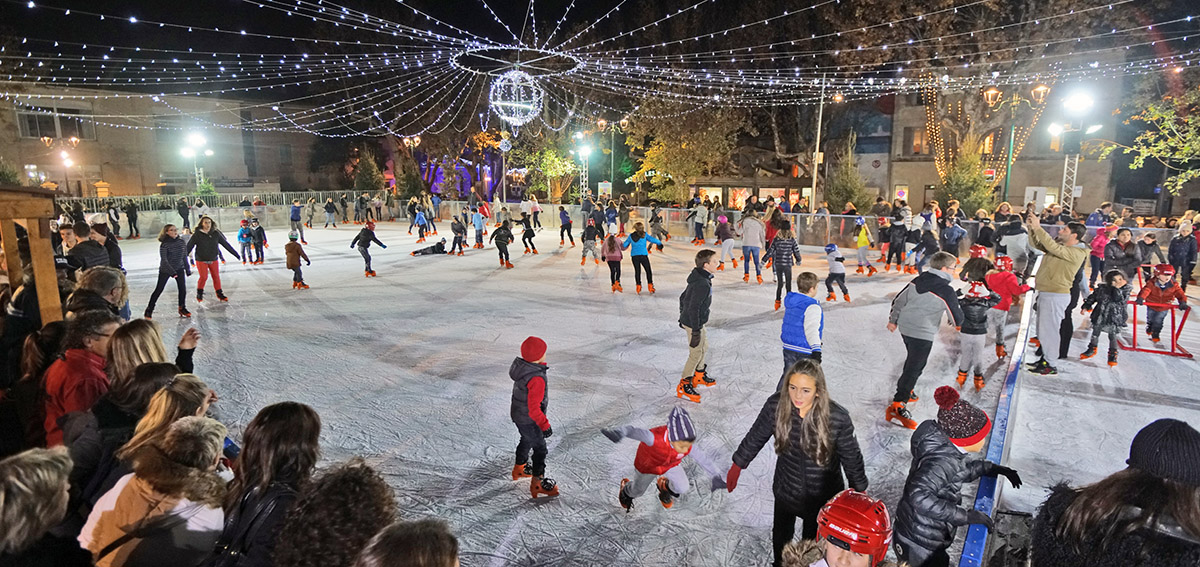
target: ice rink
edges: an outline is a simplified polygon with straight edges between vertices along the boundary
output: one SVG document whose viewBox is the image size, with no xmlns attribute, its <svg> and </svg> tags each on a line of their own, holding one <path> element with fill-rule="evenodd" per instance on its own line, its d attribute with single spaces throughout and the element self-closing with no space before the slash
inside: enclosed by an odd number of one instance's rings
<svg viewBox="0 0 1200 567">
<path fill-rule="evenodd" d="M 197 306 L 194 275 L 188 280 L 190 320 L 176 317 L 173 285 L 161 298 L 155 316 L 171 345 L 189 325 L 201 329 L 195 371 L 220 394 L 216 411 L 235 437 L 262 406 L 287 399 L 310 404 L 321 413 L 324 463 L 363 456 L 390 480 L 405 518 L 435 515 L 449 521 L 460 540 L 465 565 L 769 565 L 774 455 L 769 444 L 742 476 L 736 492 L 710 492 L 703 470 L 685 459 L 693 490 L 667 511 L 648 492 L 627 515 L 615 498 L 620 480 L 631 473 L 636 441 L 613 445 L 598 429 L 618 425 L 659 426 L 676 403 L 689 409 L 699 432 L 698 446 L 723 468 L 777 382 L 783 367 L 779 335 L 783 311 L 773 312 L 774 284 L 745 284 L 729 264 L 716 275 L 709 328 L 709 370 L 719 385 L 702 389 L 700 405 L 676 399 L 674 389 L 687 354 L 685 334 L 677 327 L 678 303 L 696 248 L 677 239 L 651 257 L 658 293 L 637 295 L 628 257 L 623 266 L 624 293 L 610 294 L 607 266 L 579 263 L 581 247 L 558 248 L 556 229 L 548 228 L 534 239 L 542 254 L 525 256 L 512 246 L 514 270 L 499 269 L 495 249 L 468 250 L 464 257 L 409 256 L 417 246 L 401 222 L 383 222 L 376 233 L 389 249 L 372 248 L 377 278 L 363 278 L 362 258 L 348 246 L 359 226 L 306 230 L 311 267 L 303 268 L 310 290 L 292 291 L 283 255 L 286 231 L 270 230 L 266 264 L 247 267 L 229 257 L 221 273 L 228 304 L 211 297 Z M 1116 371 L 1099 359 L 1063 364 L 1060 377 L 1022 377 L 1011 459 L 1027 483 L 1023 490 L 1004 490 L 1006 505 L 1028 511 L 1043 499 L 1044 488 L 1056 480 L 1093 481 L 1123 467 L 1132 433 L 1156 417 L 1173 416 L 1200 426 L 1200 393 L 1196 363 L 1143 353 L 1124 353 Z M 874 496 L 896 505 L 909 467 L 909 431 L 882 421 L 904 354 L 901 338 L 884 329 L 890 300 L 912 276 L 881 273 L 874 277 L 848 275 L 852 303 L 826 303 L 824 358 L 831 396 L 852 413 Z M 551 437 L 547 474 L 559 482 L 561 497 L 530 501 L 527 482 L 509 478 L 517 435 L 509 417 L 509 365 L 528 335 L 541 336 L 548 344 Z M 957 352 L 954 330 L 945 326 L 916 391 L 922 401 L 910 405 L 918 420 L 936 418 L 933 389 L 954 382 Z M 122 243 L 135 316 L 142 312 L 157 275 L 157 242 L 150 236 Z M 1004 368 L 994 362 L 984 391 L 963 390 L 963 397 L 993 413 Z M 809 247 L 798 271 L 827 272 L 823 253 Z M 1085 333 L 1080 331 L 1073 352 L 1082 350 Z M 235 241 L 236 227 L 225 227 L 227 237 Z M 438 238 L 451 234 L 446 221 Z"/>
</svg>

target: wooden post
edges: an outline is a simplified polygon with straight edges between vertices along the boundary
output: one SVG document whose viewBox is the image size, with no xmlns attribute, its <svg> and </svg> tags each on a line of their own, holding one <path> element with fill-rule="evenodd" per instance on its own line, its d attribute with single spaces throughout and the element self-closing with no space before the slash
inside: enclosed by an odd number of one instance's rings
<svg viewBox="0 0 1200 567">
<path fill-rule="evenodd" d="M 18 241 L 15 229 L 14 219 L 0 219 L 0 239 L 2 239 L 7 263 L 10 288 L 14 290 L 20 286 L 23 281 L 24 275 L 18 249 Z"/>
<path fill-rule="evenodd" d="M 46 217 L 38 219 L 26 219 L 25 224 L 28 230 L 33 270 L 41 316 L 41 321 L 43 326 L 51 322 L 61 321 L 63 316 L 57 281 L 54 256 L 49 237 L 49 221 Z"/>
</svg>

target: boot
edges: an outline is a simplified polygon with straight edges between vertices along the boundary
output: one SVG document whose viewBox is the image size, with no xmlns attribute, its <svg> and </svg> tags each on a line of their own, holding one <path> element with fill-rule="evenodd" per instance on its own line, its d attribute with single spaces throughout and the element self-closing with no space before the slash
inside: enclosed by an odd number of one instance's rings
<svg viewBox="0 0 1200 567">
<path fill-rule="evenodd" d="M 650 294 L 654 294 L 656 290 L 655 289 L 653 284 L 649 282 L 648 286 L 648 290 Z"/>
<path fill-rule="evenodd" d="M 636 284 L 635 287 L 636 293 L 639 294 L 641 293 L 642 289 L 642 288 L 641 284 Z"/>
<path fill-rule="evenodd" d="M 531 480 L 530 488 L 531 498 L 536 498 L 540 495 L 550 496 L 551 497 L 560 495 L 555 481 L 549 478 L 533 476 Z"/>
<path fill-rule="evenodd" d="M 510 261 L 506 261 L 505 263 L 505 267 L 506 269 L 510 269 L 514 268 L 514 266 Z"/>
<path fill-rule="evenodd" d="M 836 301 L 836 294 L 833 292 L 829 292 L 825 299 L 825 301 L 834 302 Z"/>
<path fill-rule="evenodd" d="M 968 375 L 967 371 L 960 370 L 957 374 L 956 382 L 960 388 L 964 385 Z"/>
<path fill-rule="evenodd" d="M 372 270 L 369 271 L 369 276 L 372 277 L 376 277 L 377 275 L 376 271 Z"/>
<path fill-rule="evenodd" d="M 847 292 L 847 294 L 843 294 L 843 298 L 845 302 L 850 302 L 851 300 L 850 296 Z"/>
<path fill-rule="evenodd" d="M 1007 353 L 1006 350 L 1005 345 L 1001 344 L 996 344 L 995 349 L 996 355 L 998 359 L 1002 359 L 1007 357 Z"/>
<path fill-rule="evenodd" d="M 309 289 L 310 286 L 309 286 L 305 283 L 302 280 L 298 285 L 298 289 Z"/>
<path fill-rule="evenodd" d="M 705 368 L 705 370 L 696 371 L 693 377 L 692 382 L 694 386 L 701 386 L 710 387 L 716 385 L 716 380 L 709 377 Z"/>
<path fill-rule="evenodd" d="M 857 267 L 856 272 L 858 274 L 863 274 L 865 271 L 864 267 L 860 265 L 860 266 Z"/>
<path fill-rule="evenodd" d="M 222 290 L 216 288 L 215 293 L 215 294 L 219 301 L 226 302 L 228 302 L 228 297 L 223 294 Z"/>
<path fill-rule="evenodd" d="M 1116 349 L 1110 349 L 1108 353 L 1108 365 L 1111 367 L 1116 367 L 1118 363 L 1118 353 Z"/>
<path fill-rule="evenodd" d="M 581 260 L 581 261 L 580 265 L 582 266 L 586 264 L 586 256 L 584 256 Z"/>
<path fill-rule="evenodd" d="M 623 293 L 623 288 L 620 282 L 616 282 L 617 291 Z"/>
<path fill-rule="evenodd" d="M 747 283 L 749 282 L 749 277 L 750 277 L 748 273 L 746 273 L 743 278 L 743 281 Z"/>
<path fill-rule="evenodd" d="M 736 258 L 731 258 L 733 268 L 736 269 L 738 266 Z"/>
<path fill-rule="evenodd" d="M 885 272 L 890 272 L 890 267 L 891 267 L 890 263 L 885 263 Z"/>
<path fill-rule="evenodd" d="M 681 399 L 686 399 L 695 403 L 701 403 L 700 396 L 693 387 L 693 379 L 689 378 L 682 378 L 677 387 L 677 397 Z"/>
<path fill-rule="evenodd" d="M 983 375 L 977 373 L 974 377 L 974 386 L 976 391 L 982 390 L 985 386 L 985 381 Z"/>
<path fill-rule="evenodd" d="M 627 496 L 624 490 L 625 487 L 631 480 L 625 477 L 621 482 L 618 497 L 619 503 L 627 512 L 631 511 L 633 504 L 633 500 L 631 497 Z"/>
<path fill-rule="evenodd" d="M 761 285 L 763 283 L 763 279 L 761 275 L 756 275 L 757 283 Z"/>
<path fill-rule="evenodd" d="M 656 482 L 659 493 L 659 498 L 660 502 L 664 508 L 668 509 L 672 507 L 674 498 L 680 496 L 670 490 L 668 480 L 664 477 L 659 477 Z"/>
<path fill-rule="evenodd" d="M 902 402 L 893 402 L 887 409 L 885 413 L 885 420 L 909 429 L 916 430 L 917 424 L 912 418 L 911 414 Z"/>
<path fill-rule="evenodd" d="M 1097 352 L 1097 345 L 1093 344 L 1090 344 L 1084 352 L 1080 354 L 1080 359 L 1083 360 L 1089 359 L 1095 356 Z"/>
<path fill-rule="evenodd" d="M 184 306 L 180 306 L 178 312 L 181 318 L 189 318 L 191 317 L 191 313 Z"/>
<path fill-rule="evenodd" d="M 198 302 L 203 302 L 204 289 L 197 289 L 196 296 L 197 303 Z"/>
<path fill-rule="evenodd" d="M 533 476 L 532 472 L 532 468 L 529 463 L 515 464 L 512 470 L 512 480 L 518 480 L 522 478 L 530 478 Z"/>
<path fill-rule="evenodd" d="M 718 266 L 717 271 L 724 271 L 724 263 L 725 262 L 721 261 Z"/>
<path fill-rule="evenodd" d="M 777 299 L 774 303 L 774 310 L 777 311 L 778 311 L 781 305 L 781 301 Z"/>
<path fill-rule="evenodd" d="M 867 269 L 868 269 L 867 276 L 870 277 L 876 274 L 879 271 L 873 266 L 868 266 Z"/>
</svg>

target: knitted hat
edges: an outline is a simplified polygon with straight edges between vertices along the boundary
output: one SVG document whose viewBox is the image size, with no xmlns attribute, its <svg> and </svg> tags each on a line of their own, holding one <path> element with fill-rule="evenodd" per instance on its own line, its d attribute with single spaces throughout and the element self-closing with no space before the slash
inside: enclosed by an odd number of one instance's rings
<svg viewBox="0 0 1200 567">
<path fill-rule="evenodd" d="M 727 222 L 727 217 L 723 215 L 719 216 L 718 217 L 718 221 L 722 223 Z"/>
<path fill-rule="evenodd" d="M 547 348 L 545 341 L 535 336 L 530 336 L 521 344 L 521 358 L 531 362 L 541 360 L 545 355 Z"/>
<path fill-rule="evenodd" d="M 939 408 L 937 422 L 947 434 L 953 444 L 960 447 L 968 447 L 976 444 L 986 438 L 991 428 L 991 421 L 985 412 L 965 401 L 960 399 L 958 391 L 948 386 L 941 386 L 935 390 L 935 401 Z"/>
<path fill-rule="evenodd" d="M 298 233 L 294 232 L 289 232 L 288 236 L 289 240 L 297 240 L 300 238 L 299 237 Z"/>
<path fill-rule="evenodd" d="M 1105 226 L 1105 231 L 1109 233 L 1113 233 L 1117 232 L 1120 228 L 1116 225 L 1111 223 Z"/>
<path fill-rule="evenodd" d="M 1140 430 L 1133 439 L 1127 464 L 1154 476 L 1179 482 L 1192 486 L 1200 486 L 1200 433 L 1184 421 L 1163 418 L 1153 422 Z"/>
<path fill-rule="evenodd" d="M 248 220 L 243 219 L 243 220 L 240 221 L 240 225 L 242 226 L 246 226 L 249 224 Z"/>
<path fill-rule="evenodd" d="M 668 415 L 667 436 L 669 442 L 682 441 L 694 441 L 696 436 L 694 426 L 688 413 L 684 408 L 678 407 L 674 407 Z"/>
</svg>

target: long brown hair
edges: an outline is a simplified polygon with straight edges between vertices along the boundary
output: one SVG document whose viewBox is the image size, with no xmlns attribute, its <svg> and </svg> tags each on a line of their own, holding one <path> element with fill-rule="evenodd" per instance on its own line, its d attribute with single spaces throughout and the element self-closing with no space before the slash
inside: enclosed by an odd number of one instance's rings
<svg viewBox="0 0 1200 567">
<path fill-rule="evenodd" d="M 21 381 L 35 381 L 40 383 L 45 372 L 62 350 L 67 328 L 66 322 L 56 321 L 47 324 L 41 329 L 27 336 L 24 342 L 21 361 Z"/>
<path fill-rule="evenodd" d="M 620 247 L 615 237 L 611 232 L 605 237 L 604 247 L 604 251 L 606 256 L 610 254 L 615 254 L 619 251 Z"/>
<path fill-rule="evenodd" d="M 176 225 L 170 224 L 165 224 L 161 229 L 157 239 L 159 242 L 163 242 L 170 238 L 168 231 L 173 228 L 176 228 Z M 178 236 L 175 237 L 178 238 Z"/>
<path fill-rule="evenodd" d="M 246 493 L 255 489 L 266 490 L 271 483 L 283 483 L 297 488 L 308 480 L 319 458 L 319 435 L 321 427 L 320 417 L 314 409 L 307 405 L 295 402 L 281 402 L 263 408 L 248 424 L 243 436 L 243 448 L 238 460 L 239 474 L 230 485 L 225 505 L 227 511 L 234 509 Z"/>
<path fill-rule="evenodd" d="M 1172 519 L 1193 538 L 1200 538 L 1200 488 L 1158 477 L 1134 468 L 1129 467 L 1093 484 L 1078 489 L 1076 497 L 1060 517 L 1055 530 L 1057 536 L 1070 544 L 1077 554 L 1098 545 L 1102 551 L 1118 540 L 1144 528 L 1153 528 L 1165 519 Z M 1126 514 L 1131 509 L 1137 510 L 1135 514 Z"/>
<path fill-rule="evenodd" d="M 796 409 L 789 396 L 788 389 L 791 379 L 797 375 L 808 376 L 814 380 L 816 393 L 812 408 L 803 420 L 800 430 L 802 451 L 820 467 L 828 464 L 832 451 L 832 435 L 830 429 L 830 401 L 825 378 L 821 365 L 812 359 L 801 359 L 789 368 L 779 394 L 774 434 L 776 454 L 781 454 L 788 449 L 788 440 L 792 430 L 793 414 Z"/>
</svg>

